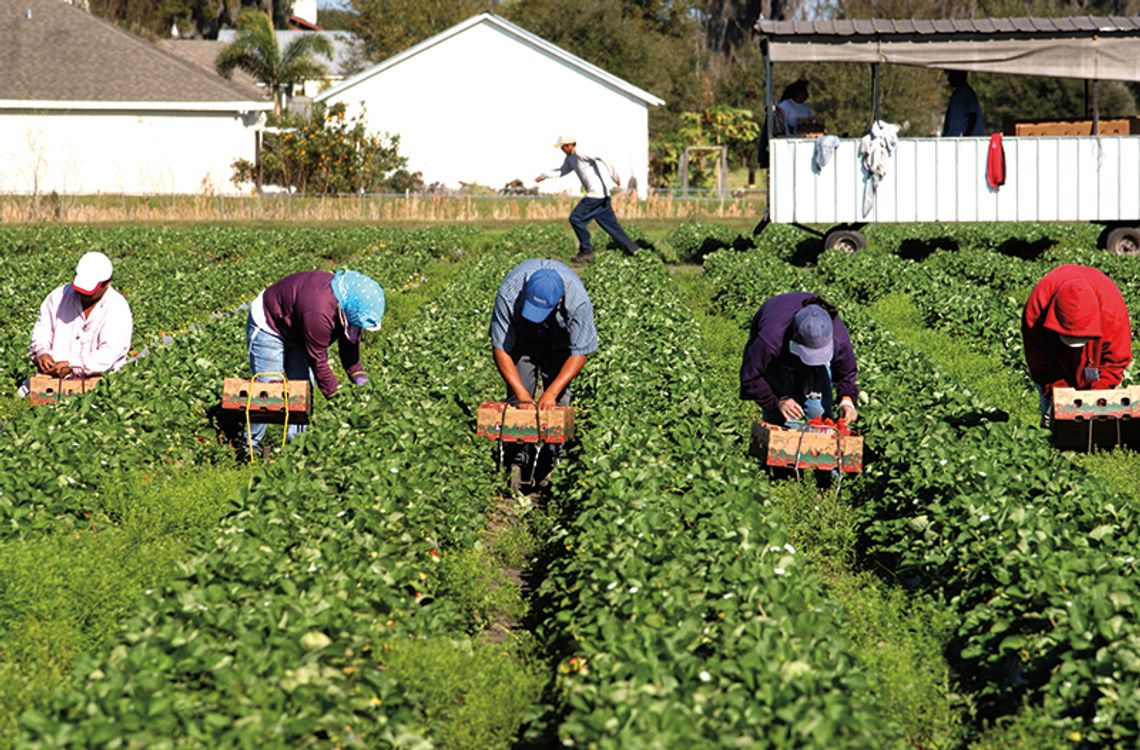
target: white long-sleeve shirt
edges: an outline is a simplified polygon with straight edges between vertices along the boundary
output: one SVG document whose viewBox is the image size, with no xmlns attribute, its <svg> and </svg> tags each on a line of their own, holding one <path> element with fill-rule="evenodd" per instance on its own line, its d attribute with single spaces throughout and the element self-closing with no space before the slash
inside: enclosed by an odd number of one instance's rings
<svg viewBox="0 0 1140 750">
<path fill-rule="evenodd" d="M 99 374 L 115 370 L 123 365 L 129 352 L 134 320 L 129 305 L 123 295 L 113 288 L 108 288 L 102 299 L 93 307 L 88 317 L 84 317 L 82 300 L 68 282 L 52 291 L 43 302 L 31 336 L 30 355 L 33 361 L 43 354 L 50 354 L 55 361 L 67 361 L 76 375 L 85 376 Z"/>
<path fill-rule="evenodd" d="M 565 176 L 572 171 L 576 173 L 587 193 L 587 197 L 594 198 L 606 198 L 612 191 L 612 186 L 621 182 L 615 169 L 601 158 L 589 157 L 576 150 L 566 156 L 565 160 L 559 168 L 543 173 L 543 177 L 547 179 Z"/>
</svg>

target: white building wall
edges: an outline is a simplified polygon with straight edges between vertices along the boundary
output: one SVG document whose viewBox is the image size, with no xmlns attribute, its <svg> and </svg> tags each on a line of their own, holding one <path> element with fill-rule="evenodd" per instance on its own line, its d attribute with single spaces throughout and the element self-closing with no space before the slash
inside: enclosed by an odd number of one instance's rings
<svg viewBox="0 0 1140 750">
<path fill-rule="evenodd" d="M 254 160 L 255 140 L 253 118 L 231 113 L 188 112 L 182 113 L 149 113 L 118 111 L 0 112 L 0 193 L 121 194 L 233 194 L 240 191 L 231 181 L 233 161 L 239 158 Z"/>
<path fill-rule="evenodd" d="M 327 100 L 344 103 L 354 112 L 364 103 L 368 130 L 400 135 L 400 153 L 409 158 L 409 170 L 422 172 L 425 183 L 440 182 L 457 189 L 461 183 L 477 183 L 497 190 L 516 178 L 533 187 L 535 175 L 560 165 L 564 155 L 553 145 L 562 132 L 576 136 L 581 152 L 605 159 L 617 169 L 624 187 L 635 177 L 640 195 L 645 197 L 648 178 L 648 109 L 645 102 L 611 87 L 489 25 L 481 23 L 368 78 Z M 542 192 L 579 192 L 578 180 L 573 175 L 539 184 Z"/>
<path fill-rule="evenodd" d="M 313 24 L 318 24 L 319 13 L 317 0 L 293 0 L 292 7 L 292 16 L 298 17 Z"/>
</svg>

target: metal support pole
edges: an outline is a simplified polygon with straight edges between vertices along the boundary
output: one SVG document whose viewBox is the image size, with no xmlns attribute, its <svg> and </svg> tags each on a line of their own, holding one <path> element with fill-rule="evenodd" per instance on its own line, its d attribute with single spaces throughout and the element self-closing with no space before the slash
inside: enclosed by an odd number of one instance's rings
<svg viewBox="0 0 1140 750">
<path fill-rule="evenodd" d="M 687 198 L 689 194 L 689 150 L 687 147 L 683 152 L 681 157 L 680 168 L 682 180 L 682 195 Z"/>
<path fill-rule="evenodd" d="M 872 93 L 873 115 L 873 120 L 877 122 L 880 118 L 880 101 L 881 97 L 880 84 L 879 63 L 871 63 L 872 83 Z"/>
<path fill-rule="evenodd" d="M 259 195 L 262 191 L 263 180 L 262 167 L 262 154 L 263 132 L 259 129 L 254 132 L 255 138 L 255 189 Z"/>
<path fill-rule="evenodd" d="M 765 99 L 766 124 L 769 140 L 772 136 L 773 119 L 772 106 L 772 64 L 768 52 L 767 39 L 761 43 L 761 49 L 764 59 L 765 89 Z"/>
<path fill-rule="evenodd" d="M 728 172 L 727 146 L 722 146 L 720 152 L 720 164 L 718 186 L 722 199 L 727 192 L 727 186 L 728 182 L 727 178 Z"/>
<path fill-rule="evenodd" d="M 1099 134 L 1099 79 L 1093 79 L 1093 113 L 1091 134 L 1095 136 Z"/>
</svg>

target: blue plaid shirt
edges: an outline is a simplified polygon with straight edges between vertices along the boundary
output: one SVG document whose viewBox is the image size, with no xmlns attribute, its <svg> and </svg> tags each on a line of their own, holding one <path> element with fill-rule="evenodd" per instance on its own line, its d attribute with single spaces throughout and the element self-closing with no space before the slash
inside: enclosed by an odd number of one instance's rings
<svg viewBox="0 0 1140 750">
<path fill-rule="evenodd" d="M 529 259 L 521 263 L 509 272 L 498 290 L 490 326 L 491 346 L 509 353 L 516 344 L 517 326 L 524 300 L 523 290 L 530 275 L 541 269 L 555 270 L 562 278 L 565 288 L 562 303 L 554 310 L 550 323 L 568 334 L 571 355 L 589 355 L 599 349 L 593 314 L 593 308 L 585 288 L 578 276 L 566 265 L 555 260 L 539 259 Z"/>
</svg>

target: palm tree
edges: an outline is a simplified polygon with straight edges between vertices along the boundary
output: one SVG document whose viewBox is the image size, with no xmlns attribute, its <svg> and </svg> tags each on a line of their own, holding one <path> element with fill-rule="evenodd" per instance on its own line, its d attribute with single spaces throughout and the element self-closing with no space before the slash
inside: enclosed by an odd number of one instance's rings
<svg viewBox="0 0 1140 750">
<path fill-rule="evenodd" d="M 221 52 L 215 62 L 216 70 L 227 79 L 235 68 L 240 68 L 267 86 L 272 93 L 275 115 L 281 115 L 283 89 L 305 80 L 322 77 L 328 73 L 327 67 L 317 59 L 318 54 L 332 61 L 334 51 L 331 42 L 325 37 L 318 34 L 304 34 L 291 41 L 282 52 L 279 46 L 271 18 L 268 13 L 248 7 L 240 13 L 236 25 L 237 33 L 234 41 Z"/>
</svg>

